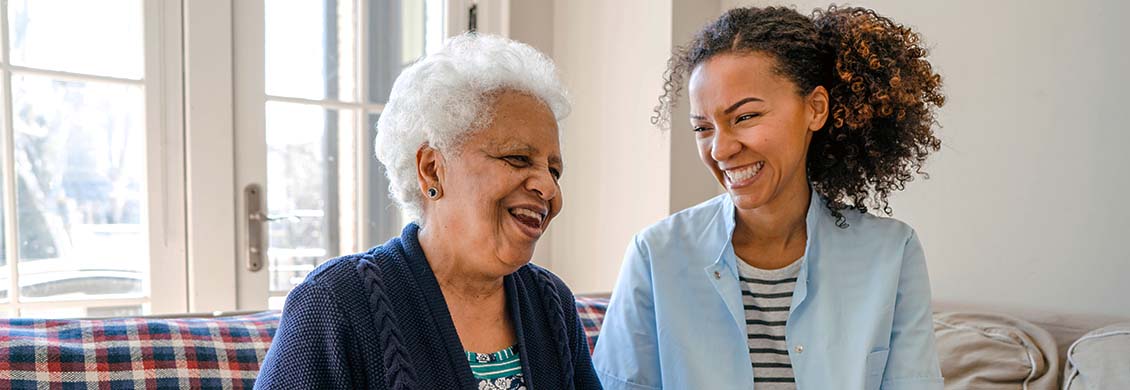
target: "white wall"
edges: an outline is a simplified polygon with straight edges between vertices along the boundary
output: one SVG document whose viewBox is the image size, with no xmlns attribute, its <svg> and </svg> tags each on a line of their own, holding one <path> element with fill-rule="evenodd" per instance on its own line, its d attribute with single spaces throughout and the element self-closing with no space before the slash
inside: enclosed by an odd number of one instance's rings
<svg viewBox="0 0 1130 390">
<path fill-rule="evenodd" d="M 896 217 L 915 225 L 926 247 L 935 300 L 1065 313 L 1130 316 L 1130 251 L 1124 246 L 1130 235 L 1130 205 L 1124 200 L 1130 189 L 1130 129 L 1125 122 L 1130 63 L 1130 26 L 1122 20 L 1130 13 L 1130 3 L 1118 1 L 1035 2 L 1018 0 L 909 2 L 896 0 L 858 0 L 854 4 L 870 7 L 903 23 L 917 27 L 932 50 L 932 62 L 943 76 L 948 100 L 940 117 L 943 150 L 928 163 L 931 179 L 912 182 L 907 192 L 894 198 Z M 764 5 L 769 2 L 725 0 L 722 6 Z M 799 1 L 798 9 L 807 10 L 828 4 L 821 1 Z"/>
<path fill-rule="evenodd" d="M 672 213 L 700 203 L 721 193 L 722 189 L 701 160 L 698 154 L 697 142 L 689 124 L 689 102 L 685 90 L 672 113 L 670 157 L 671 155 L 671 180 L 669 213 Z M 720 0 L 673 0 L 672 47 L 683 45 L 690 41 L 703 25 L 717 18 L 720 8 Z M 660 77 L 656 76 L 655 89 L 656 96 L 660 90 Z"/>
<path fill-rule="evenodd" d="M 510 2 L 510 38 L 530 44 L 555 58 L 575 105 L 573 113 L 565 125 L 566 174 L 563 182 L 565 209 L 550 229 L 550 234 L 540 242 L 534 259 L 564 278 L 576 292 L 611 292 L 626 247 L 634 233 L 672 213 L 718 194 L 720 189 L 699 161 L 693 135 L 680 120 L 673 131 L 661 131 L 650 124 L 651 113 L 662 90 L 662 76 L 674 42 L 688 41 L 702 24 L 718 15 L 719 0 L 607 1 L 585 0 L 581 1 L 527 0 Z M 687 117 L 685 99 L 674 117 Z"/>
<path fill-rule="evenodd" d="M 564 151 L 566 163 L 563 181 L 564 208 L 550 229 L 551 269 L 564 278 L 575 292 L 609 291 L 615 280 L 624 248 L 638 230 L 666 216 L 669 208 L 669 135 L 656 130 L 648 121 L 660 86 L 660 80 L 671 46 L 671 1 L 641 0 L 572 0 L 554 2 L 553 27 L 553 54 L 574 102 L 573 114 L 565 121 Z"/>
<path fill-rule="evenodd" d="M 1130 255 L 1117 244 L 1130 232 L 1130 207 L 1119 207 L 1119 197 L 1130 190 L 1130 154 L 1119 149 L 1130 142 L 1130 131 L 1117 116 L 1125 98 L 1119 93 L 1130 90 L 1130 77 L 1119 71 L 1130 68 L 1130 50 L 1122 37 L 1130 36 L 1130 28 L 1116 19 L 1130 13 L 1129 3 L 1091 0 L 1066 4 L 1043 4 L 1017 0 L 926 2 L 863 0 L 855 4 L 871 7 L 921 31 L 932 51 L 931 60 L 944 77 L 949 102 L 941 112 L 943 149 L 928 162 L 931 180 L 916 180 L 906 192 L 893 197 L 896 217 L 915 225 L 926 246 L 936 300 L 988 307 L 1130 317 Z M 670 213 L 718 193 L 697 159 L 692 136 L 681 131 L 678 111 L 673 132 L 659 132 L 648 124 L 671 47 L 685 43 L 694 31 L 724 9 L 739 5 L 795 4 L 803 11 L 828 5 L 820 1 L 771 2 L 742 0 L 582 1 L 537 0 L 538 6 L 512 5 L 512 37 L 535 45 L 556 58 L 576 105 L 566 128 L 565 208 L 539 251 L 551 259 L 547 263 L 579 292 L 609 291 L 614 283 L 623 249 L 634 232 Z M 547 21 L 552 20 L 552 44 L 546 44 Z"/>
<path fill-rule="evenodd" d="M 509 37 L 528 44 L 549 56 L 553 56 L 554 32 L 554 15 L 553 8 L 554 0 L 518 0 L 509 2 L 510 10 Z"/>
</svg>

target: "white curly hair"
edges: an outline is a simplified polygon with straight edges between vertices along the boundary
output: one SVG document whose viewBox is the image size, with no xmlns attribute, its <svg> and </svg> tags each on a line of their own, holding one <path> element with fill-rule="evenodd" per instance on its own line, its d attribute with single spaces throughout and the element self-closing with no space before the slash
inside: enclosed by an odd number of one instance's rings
<svg viewBox="0 0 1130 390">
<path fill-rule="evenodd" d="M 425 144 L 444 153 L 456 152 L 466 135 L 487 125 L 492 117 L 491 96 L 498 91 L 511 90 L 526 93 L 539 99 L 549 107 L 558 123 L 558 130 L 571 109 L 565 89 L 558 79 L 555 66 L 550 59 L 530 46 L 498 36 L 467 33 L 448 40 L 439 52 L 428 55 L 405 69 L 395 81 L 388 101 L 378 120 L 374 154 L 385 167 L 391 196 L 411 220 L 421 222 L 423 196 L 418 186 L 416 170 L 416 151 Z"/>
</svg>

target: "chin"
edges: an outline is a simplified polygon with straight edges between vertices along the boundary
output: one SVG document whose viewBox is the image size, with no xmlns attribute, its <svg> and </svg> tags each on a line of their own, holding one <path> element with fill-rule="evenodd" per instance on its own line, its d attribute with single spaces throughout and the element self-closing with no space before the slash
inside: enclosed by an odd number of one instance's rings
<svg viewBox="0 0 1130 390">
<path fill-rule="evenodd" d="M 512 267 L 515 269 L 519 268 L 531 262 L 534 253 L 532 248 L 528 250 L 512 250 L 504 252 L 500 255 L 500 259 L 503 263 Z"/>
<path fill-rule="evenodd" d="M 768 203 L 766 197 L 755 194 L 735 194 L 731 192 L 729 195 L 736 208 L 746 210 L 756 209 Z"/>
</svg>

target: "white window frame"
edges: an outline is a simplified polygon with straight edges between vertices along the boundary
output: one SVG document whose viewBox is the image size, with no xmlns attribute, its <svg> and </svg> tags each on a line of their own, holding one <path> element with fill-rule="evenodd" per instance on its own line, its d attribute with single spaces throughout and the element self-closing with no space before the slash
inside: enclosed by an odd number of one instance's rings
<svg viewBox="0 0 1130 390">
<path fill-rule="evenodd" d="M 187 230 L 187 311 L 195 312 L 230 311 L 236 309 L 235 269 L 236 229 L 234 170 L 235 172 L 232 81 L 233 70 L 232 21 L 233 0 L 191 0 L 184 3 L 185 56 L 184 77 L 184 92 Z M 236 0 L 235 5 L 246 1 Z"/>
<path fill-rule="evenodd" d="M 265 142 L 261 154 L 237 154 L 236 144 L 263 141 L 263 115 L 236 115 L 246 103 L 263 109 L 263 7 L 262 0 L 143 0 L 145 69 L 143 81 L 14 67 L 4 62 L 0 67 L 0 81 L 5 92 L 0 94 L 0 107 L 11 113 L 10 85 L 12 70 L 74 80 L 125 82 L 145 85 L 147 211 L 150 263 L 146 299 L 100 299 L 18 303 L 19 288 L 9 290 L 9 303 L 0 304 L 0 316 L 17 314 L 19 309 L 44 309 L 80 306 L 99 307 L 144 303 L 151 314 L 265 309 L 269 291 L 266 267 L 257 273 L 249 272 L 244 264 L 245 232 L 242 187 L 248 182 L 266 183 L 266 177 L 256 177 L 248 172 L 265 172 Z M 466 9 L 477 3 L 479 31 L 509 36 L 509 0 L 446 0 L 446 36 L 462 32 L 468 24 Z M 0 167 L 4 180 L 0 203 L 6 211 L 2 222 L 6 243 L 17 243 L 14 155 L 5 151 L 14 147 L 14 131 L 10 115 L 0 126 Z M 356 128 L 363 129 L 368 125 L 366 112 L 380 112 L 381 104 L 343 103 L 335 108 L 358 109 Z M 18 245 L 5 246 L 12 286 L 18 286 Z M 355 158 L 360 176 L 368 177 L 366 159 L 373 158 L 366 148 L 358 148 Z M 357 217 L 357 238 L 367 236 L 368 225 Z M 367 88 L 368 68 L 359 65 L 362 88 Z M 289 98 L 275 98 L 282 101 L 328 105 L 324 102 Z M 367 202 L 356 202 L 357 215 L 368 215 Z M 367 186 L 358 184 L 358 199 L 365 199 Z M 6 21 L 7 3 L 0 0 L 0 9 Z M 6 33 L 0 32 L 4 47 L 7 53 Z M 363 145 L 368 140 L 354 139 L 354 145 Z"/>
<path fill-rule="evenodd" d="M 242 196 L 243 187 L 250 184 L 259 184 L 266 192 L 267 186 L 265 107 L 267 101 L 304 104 L 331 109 L 344 109 L 354 111 L 353 133 L 337 135 L 351 138 L 342 142 L 355 146 L 352 155 L 340 161 L 353 165 L 354 177 L 342 177 L 343 181 L 355 183 L 351 198 L 338 200 L 343 206 L 354 210 L 353 215 L 370 216 L 369 203 L 364 200 L 369 198 L 369 186 L 363 182 L 372 176 L 365 161 L 374 157 L 367 139 L 368 114 L 383 112 L 384 105 L 368 102 L 369 91 L 368 42 L 368 1 L 358 1 L 356 11 L 358 16 L 354 30 L 361 33 L 356 37 L 357 53 L 353 65 L 358 73 L 357 101 L 345 101 L 330 97 L 318 100 L 279 96 L 268 96 L 265 92 L 265 24 L 265 5 L 263 0 L 236 1 L 234 39 L 236 50 L 235 64 L 236 74 L 234 86 L 236 101 L 236 144 L 239 151 L 235 167 L 238 184 L 236 188 L 237 215 L 247 215 Z M 270 298 L 285 297 L 287 292 L 271 292 L 269 286 L 269 260 L 257 271 L 250 271 L 246 265 L 247 227 L 244 218 L 238 218 L 236 229 L 239 250 L 236 251 L 238 296 L 238 310 L 256 310 L 267 309 Z M 347 253 L 360 251 L 359 242 L 369 235 L 369 226 L 363 217 L 348 220 L 353 235 L 341 235 L 338 252 Z"/>
<path fill-rule="evenodd" d="M 0 315 L 15 317 L 22 308 L 34 310 L 75 307 L 101 307 L 139 304 L 148 306 L 148 312 L 155 314 L 183 312 L 187 309 L 185 254 L 186 249 L 184 195 L 183 133 L 181 0 L 143 1 L 144 45 L 144 77 L 139 80 L 12 66 L 5 57 L 0 67 L 3 90 L 0 101 L 5 116 L 0 131 L 0 169 L 3 173 L 2 205 L 6 211 L 3 220 L 6 249 L 10 288 L 8 302 L 0 305 Z M 17 187 L 14 156 L 14 131 L 12 113 L 11 81 L 13 72 L 80 81 L 105 82 L 143 86 L 145 107 L 147 204 L 145 208 L 149 249 L 149 270 L 145 284 L 147 295 L 142 298 L 112 299 L 71 299 L 34 302 L 20 302 L 18 262 L 19 258 L 16 193 Z M 0 45 L 4 56 L 10 54 L 5 24 Z M 7 22 L 7 1 L 0 1 L 0 15 Z"/>
<path fill-rule="evenodd" d="M 265 105 L 268 100 L 272 101 L 312 105 L 329 109 L 344 109 L 354 111 L 353 133 L 337 135 L 351 138 L 343 142 L 356 146 L 351 156 L 341 159 L 345 163 L 352 163 L 357 177 L 348 177 L 343 180 L 357 183 L 351 201 L 345 206 L 355 210 L 354 215 L 369 215 L 368 202 L 360 201 L 369 197 L 368 188 L 357 181 L 369 177 L 368 165 L 363 163 L 366 158 L 372 158 L 364 136 L 368 121 L 368 113 L 381 113 L 385 105 L 368 103 L 369 69 L 363 65 L 368 57 L 367 37 L 363 33 L 368 31 L 368 17 L 359 16 L 354 30 L 362 33 L 356 38 L 358 52 L 354 62 L 358 75 L 358 101 L 351 102 L 329 97 L 319 100 L 280 96 L 268 96 L 265 91 L 265 5 L 263 0 L 239 1 L 235 5 L 235 32 L 234 40 L 237 54 L 234 59 L 236 72 L 234 87 L 236 99 L 236 144 L 239 151 L 235 168 L 238 185 L 236 189 L 237 216 L 248 215 L 242 196 L 242 189 L 249 184 L 258 184 L 266 191 L 267 185 Z M 245 218 L 237 218 L 237 239 L 240 250 L 236 251 L 237 273 L 237 298 L 239 310 L 267 310 L 269 298 L 283 296 L 287 293 L 271 292 L 269 286 L 270 266 L 265 253 L 263 268 L 252 272 L 247 266 L 247 224 Z M 357 242 L 368 234 L 368 225 L 360 218 L 352 218 L 352 236 L 342 236 L 338 251 L 344 253 L 358 251 Z M 357 15 L 368 15 L 368 1 L 358 1 Z M 267 237 L 263 237 L 261 242 L 268 243 Z M 264 234 L 270 229 L 265 227 Z"/>
<path fill-rule="evenodd" d="M 244 186 L 254 183 L 266 188 L 265 104 L 266 100 L 264 74 L 265 51 L 264 46 L 264 0 L 233 1 L 233 35 L 231 39 L 235 74 L 233 82 L 235 115 L 233 131 L 237 153 L 234 163 L 235 186 L 222 189 L 234 195 L 236 221 L 234 226 L 236 246 L 230 263 L 236 263 L 237 310 L 259 310 L 267 308 L 268 299 L 283 297 L 287 292 L 270 292 L 268 263 L 259 271 L 249 271 L 246 265 L 246 213 L 242 194 Z M 369 70 L 365 62 L 369 57 L 366 32 L 369 31 L 366 17 L 360 17 L 356 28 L 363 33 L 358 38 L 359 54 L 355 60 L 359 75 L 359 102 L 348 102 L 331 99 L 313 100 L 288 97 L 271 96 L 269 100 L 314 105 L 332 109 L 349 109 L 357 112 L 353 126 L 357 130 L 348 142 L 357 146 L 351 158 L 342 160 L 355 165 L 356 178 L 341 178 L 356 181 L 352 205 L 342 201 L 342 207 L 353 207 L 355 215 L 362 217 L 352 219 L 354 236 L 341 238 L 340 253 L 348 253 L 363 250 L 358 244 L 368 237 L 370 228 L 364 217 L 370 215 L 369 203 L 361 200 L 385 194 L 371 194 L 365 181 L 373 176 L 366 161 L 374 158 L 367 138 L 368 114 L 383 111 L 383 104 L 368 103 Z M 504 35 L 508 35 L 508 19 L 509 0 L 445 0 L 445 37 L 464 31 L 467 24 L 466 10 L 473 4 L 479 4 L 479 31 Z M 368 1 L 359 1 L 359 15 L 368 15 Z"/>
</svg>

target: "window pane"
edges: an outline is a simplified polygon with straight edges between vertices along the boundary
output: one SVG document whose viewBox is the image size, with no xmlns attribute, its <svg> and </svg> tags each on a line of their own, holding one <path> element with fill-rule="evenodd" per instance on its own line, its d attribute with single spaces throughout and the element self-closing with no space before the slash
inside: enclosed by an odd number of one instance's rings
<svg viewBox="0 0 1130 390">
<path fill-rule="evenodd" d="M 374 156 L 372 148 L 375 143 L 379 114 L 371 113 L 367 115 L 366 141 L 363 145 L 367 148 L 364 154 L 367 158 L 363 162 L 368 168 L 366 176 L 369 196 L 365 201 L 369 202 L 368 208 L 370 215 L 361 217 L 367 226 L 369 236 L 364 238 L 360 248 L 368 248 L 384 243 L 394 237 L 399 237 L 405 224 L 408 219 L 395 205 L 389 194 L 389 183 L 384 166 Z"/>
<path fill-rule="evenodd" d="M 14 75 L 12 85 L 16 157 L 19 260 L 21 299 L 34 300 L 83 298 L 99 296 L 141 296 L 143 282 L 148 269 L 148 247 L 145 212 L 145 137 L 143 119 L 143 91 L 141 87 L 103 83 L 66 81 L 32 75 Z"/>
<path fill-rule="evenodd" d="M 427 52 L 435 51 L 442 45 L 443 37 L 442 0 L 402 0 L 389 2 L 387 7 L 369 7 L 369 14 L 368 35 L 369 101 L 375 103 L 386 103 L 392 84 L 403 68 L 419 59 Z"/>
<path fill-rule="evenodd" d="M 268 95 L 330 100 L 356 101 L 358 81 L 356 58 L 357 48 L 357 18 L 355 2 L 348 0 L 266 0 L 265 5 L 265 29 L 266 91 Z"/>
<path fill-rule="evenodd" d="M 268 208 L 270 216 L 283 218 L 270 222 L 268 251 L 271 291 L 287 291 L 302 280 L 316 265 L 337 254 L 341 228 L 337 217 L 340 209 L 337 189 L 340 175 L 338 163 L 339 137 L 353 137 L 355 125 L 355 112 L 350 110 L 336 110 L 307 105 L 276 102 L 268 102 L 266 106 L 266 123 L 268 155 Z"/>
<path fill-rule="evenodd" d="M 268 310 L 281 310 L 284 308 L 286 296 L 276 296 L 268 298 Z"/>
<path fill-rule="evenodd" d="M 4 228 L 7 206 L 0 207 L 0 303 L 8 303 L 9 273 L 10 273 L 7 262 L 6 232 Z M 2 191 L 6 190 L 6 179 L 4 174 L 0 171 L 0 202 L 3 202 Z M 0 162 L 5 157 L 6 151 L 0 150 Z M 6 313 L 0 308 L 0 317 L 4 316 Z"/>
<path fill-rule="evenodd" d="M 8 6 L 11 61 L 14 65 L 64 71 L 136 79 L 142 79 L 144 62 L 143 35 L 143 9 L 141 0 L 94 1 L 86 0 L 8 0 Z"/>
<path fill-rule="evenodd" d="M 125 306 L 90 307 L 86 309 L 86 317 L 131 317 L 138 316 L 143 314 L 143 305 L 129 305 Z"/>
<path fill-rule="evenodd" d="M 6 242 L 7 241 L 4 227 L 6 215 L 6 211 L 7 205 L 0 207 L 0 271 L 6 271 L 7 262 L 6 259 L 6 249 L 7 251 Z M 6 179 L 4 174 L 0 171 L 0 192 L 6 189 L 6 186 L 2 183 L 6 183 Z M 0 159 L 4 158 L 4 152 L 0 150 Z M 0 278 L 6 277 L 7 273 L 0 273 Z M 0 194 L 0 202 L 3 202 L 4 197 Z M 6 296 L 4 292 L 0 292 L 0 297 Z M 0 289 L 4 288 L 0 285 Z"/>
<path fill-rule="evenodd" d="M 77 318 L 100 317 L 130 317 L 143 315 L 144 311 L 142 305 L 130 305 L 126 306 L 92 307 L 76 306 L 60 308 L 42 309 L 20 309 L 20 317 L 27 318 Z"/>
</svg>

